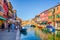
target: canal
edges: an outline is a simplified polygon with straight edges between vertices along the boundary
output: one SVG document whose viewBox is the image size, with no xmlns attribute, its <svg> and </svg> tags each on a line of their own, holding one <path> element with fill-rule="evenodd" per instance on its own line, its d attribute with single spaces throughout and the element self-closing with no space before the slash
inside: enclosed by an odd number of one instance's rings
<svg viewBox="0 0 60 40">
<path fill-rule="evenodd" d="M 56 35 L 55 33 L 55 37 L 52 33 L 48 32 L 47 31 L 45 28 L 41 30 L 39 29 L 33 28 L 35 27 L 25 26 L 23 31 L 21 33 L 20 40 L 42 40 L 40 39 L 45 40 L 60 40 L 60 31 L 56 30 L 54 30 L 58 33 Z M 26 31 L 24 30 L 27 29 Z"/>
<path fill-rule="evenodd" d="M 39 36 L 37 35 L 36 34 L 36 33 L 33 27 L 26 26 L 25 29 L 27 29 L 26 32 L 22 33 L 21 34 L 20 40 L 41 40 Z"/>
</svg>

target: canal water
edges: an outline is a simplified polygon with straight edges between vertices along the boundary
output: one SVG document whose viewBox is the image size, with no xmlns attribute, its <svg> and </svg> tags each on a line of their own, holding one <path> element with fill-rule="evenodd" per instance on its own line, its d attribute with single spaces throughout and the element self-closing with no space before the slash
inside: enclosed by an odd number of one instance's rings
<svg viewBox="0 0 60 40">
<path fill-rule="evenodd" d="M 25 34 L 21 34 L 20 40 L 41 40 L 39 36 L 37 36 L 35 31 L 33 27 L 27 27 L 29 26 L 26 27 L 27 29 Z"/>
</svg>

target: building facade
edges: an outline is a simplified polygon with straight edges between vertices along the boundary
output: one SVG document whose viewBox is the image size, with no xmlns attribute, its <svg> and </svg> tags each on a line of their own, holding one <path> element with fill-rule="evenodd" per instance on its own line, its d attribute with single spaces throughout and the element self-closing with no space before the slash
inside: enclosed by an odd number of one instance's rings
<svg viewBox="0 0 60 40">
<path fill-rule="evenodd" d="M 8 17 L 7 15 L 8 13 L 8 9 L 7 0 L 0 0 L 0 28 L 1 28 L 3 21 L 5 25 L 6 24 L 6 21 Z M 5 27 L 6 27 L 7 26 L 5 26 Z"/>
<path fill-rule="evenodd" d="M 45 23 L 51 22 L 51 23 L 55 28 L 59 28 L 60 27 L 59 23 L 60 25 L 60 4 L 57 5 L 49 9 L 42 12 L 38 15 L 39 16 L 34 19 L 38 18 L 37 19 L 38 21 L 40 17 L 40 23 L 43 22 L 47 22 Z"/>
<path fill-rule="evenodd" d="M 3 21 L 6 29 L 7 27 L 7 25 L 10 20 L 10 23 L 12 19 L 12 22 L 16 20 L 17 15 L 16 14 L 16 10 L 13 10 L 13 7 L 10 1 L 8 0 L 0 0 L 0 29 L 2 26 Z"/>
</svg>

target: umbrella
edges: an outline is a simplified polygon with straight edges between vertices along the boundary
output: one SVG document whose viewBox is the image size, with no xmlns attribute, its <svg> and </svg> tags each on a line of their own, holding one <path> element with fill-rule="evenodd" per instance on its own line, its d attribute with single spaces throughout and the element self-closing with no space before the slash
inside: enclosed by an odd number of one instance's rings
<svg viewBox="0 0 60 40">
<path fill-rule="evenodd" d="M 49 25 L 45 27 L 49 29 L 51 28 L 53 33 L 55 32 L 55 28 L 53 26 Z"/>
<path fill-rule="evenodd" d="M 48 22 L 43 22 L 40 24 L 46 24 Z"/>
<path fill-rule="evenodd" d="M 54 28 L 50 25 L 49 25 L 47 26 L 45 27 L 47 28 Z"/>
<path fill-rule="evenodd" d="M 53 22 L 48 22 L 48 24 L 51 24 Z"/>
</svg>

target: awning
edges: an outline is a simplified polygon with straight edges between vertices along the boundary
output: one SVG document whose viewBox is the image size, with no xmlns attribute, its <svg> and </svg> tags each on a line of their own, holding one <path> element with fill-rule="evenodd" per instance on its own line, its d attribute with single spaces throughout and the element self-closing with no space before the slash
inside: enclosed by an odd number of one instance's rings
<svg viewBox="0 0 60 40">
<path fill-rule="evenodd" d="M 40 24 L 47 24 L 47 22 L 43 22 Z"/>
<path fill-rule="evenodd" d="M 7 19 L 0 16 L 0 20 L 5 20 Z"/>
<path fill-rule="evenodd" d="M 51 24 L 53 22 L 48 22 L 48 24 Z"/>
</svg>

